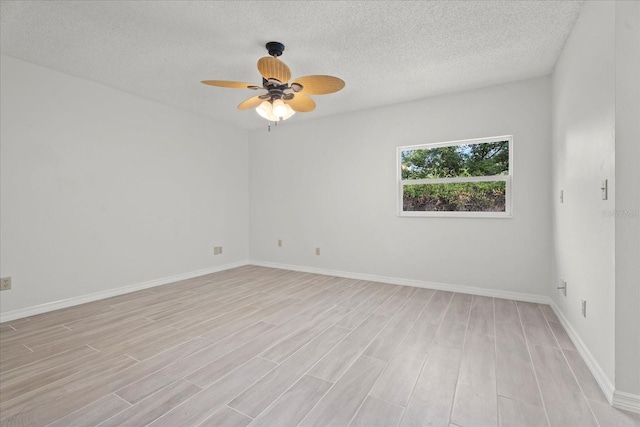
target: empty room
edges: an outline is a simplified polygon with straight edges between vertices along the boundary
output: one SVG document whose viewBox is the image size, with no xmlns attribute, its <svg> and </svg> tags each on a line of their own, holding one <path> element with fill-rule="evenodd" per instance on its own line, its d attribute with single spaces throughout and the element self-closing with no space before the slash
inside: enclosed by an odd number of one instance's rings
<svg viewBox="0 0 640 427">
<path fill-rule="evenodd" d="M 169 426 L 360 426 L 529 427 L 640 426 L 640 1 L 626 1 L 22 1 L 0 1 L 0 426 Z"/>
</svg>

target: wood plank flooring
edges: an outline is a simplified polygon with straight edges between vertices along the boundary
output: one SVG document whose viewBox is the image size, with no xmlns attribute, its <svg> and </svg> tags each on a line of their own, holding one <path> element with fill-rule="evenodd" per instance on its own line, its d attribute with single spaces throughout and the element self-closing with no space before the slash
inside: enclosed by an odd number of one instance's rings
<svg viewBox="0 0 640 427">
<path fill-rule="evenodd" d="M 251 266 L 247 266 L 1 324 L 0 329 L 0 426 L 395 426 L 587 426 L 640 425 L 640 415 L 612 409 L 549 306 Z"/>
</svg>

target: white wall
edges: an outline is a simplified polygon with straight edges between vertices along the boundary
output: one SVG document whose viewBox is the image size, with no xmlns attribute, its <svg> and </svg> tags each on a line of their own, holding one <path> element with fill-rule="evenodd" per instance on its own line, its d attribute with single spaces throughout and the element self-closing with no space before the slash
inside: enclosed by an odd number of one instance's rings
<svg viewBox="0 0 640 427">
<path fill-rule="evenodd" d="M 264 129 L 250 133 L 251 260 L 481 288 L 539 295 L 545 292 L 550 282 L 551 259 L 550 128 L 550 82 L 547 77 L 443 96 L 381 108 L 299 123 L 293 118 L 268 132 Z M 514 134 L 514 215 L 512 219 L 410 218 L 396 216 L 396 146 L 494 136 Z M 314 256 L 314 247 L 321 247 L 321 256 Z M 283 239 L 283 247 L 277 248 L 277 239 Z M 318 97 L 319 109 L 323 101 Z"/>
<path fill-rule="evenodd" d="M 217 122 L 6 56 L 1 57 L 1 274 L 12 277 L 14 289 L 2 292 L 0 309 L 2 313 L 248 259 L 248 140 L 246 132 Z M 214 257 L 211 250 L 216 245 L 224 245 L 223 255 Z"/>
<path fill-rule="evenodd" d="M 553 76 L 553 193 L 564 190 L 564 203 L 560 204 L 558 198 L 554 198 L 554 238 L 556 257 L 555 285 L 561 277 L 568 282 L 567 297 L 557 291 L 551 292 L 554 302 L 584 343 L 612 384 L 615 376 L 614 337 L 615 323 L 615 213 L 616 185 L 615 158 L 615 2 L 588 1 L 584 3 L 581 13 L 558 61 Z M 609 179 L 609 200 L 601 200 L 601 179 Z M 587 318 L 581 316 L 581 299 L 587 300 Z"/>
<path fill-rule="evenodd" d="M 616 6 L 616 121 L 615 129 L 616 143 L 616 197 L 615 240 L 616 262 L 615 362 L 616 368 L 615 381 L 616 389 L 640 397 L 640 119 L 640 1 L 617 1 Z"/>
</svg>

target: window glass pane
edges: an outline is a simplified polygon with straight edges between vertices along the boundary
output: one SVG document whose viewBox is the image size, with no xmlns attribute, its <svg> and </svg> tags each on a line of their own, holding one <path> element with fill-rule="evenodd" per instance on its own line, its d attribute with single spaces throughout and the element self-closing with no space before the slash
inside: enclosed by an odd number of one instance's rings
<svg viewBox="0 0 640 427">
<path fill-rule="evenodd" d="M 496 142 L 468 144 L 421 149 L 405 150 L 401 152 L 402 180 L 417 179 L 488 176 L 509 175 L 509 141 L 497 141 Z"/>
<path fill-rule="evenodd" d="M 489 181 L 485 182 L 446 183 L 434 184 L 416 184 L 403 186 L 403 211 L 450 212 L 505 212 L 506 202 L 506 181 Z"/>
</svg>

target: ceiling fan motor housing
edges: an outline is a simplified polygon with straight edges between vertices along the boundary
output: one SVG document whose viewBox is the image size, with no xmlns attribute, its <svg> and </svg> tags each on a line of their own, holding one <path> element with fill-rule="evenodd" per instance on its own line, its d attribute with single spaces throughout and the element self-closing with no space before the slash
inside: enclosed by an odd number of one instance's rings
<svg viewBox="0 0 640 427">
<path fill-rule="evenodd" d="M 285 48 L 285 47 L 282 43 L 273 41 L 272 42 L 268 42 L 266 45 L 269 55 L 276 57 L 281 56 Z"/>
<path fill-rule="evenodd" d="M 261 95 L 262 99 L 269 99 L 271 103 L 276 99 L 283 99 L 288 100 L 293 98 L 293 94 L 285 93 L 285 90 L 290 89 L 288 84 L 283 84 L 279 81 L 275 79 L 263 79 L 263 87 L 268 90 L 268 93 L 264 95 Z"/>
</svg>

